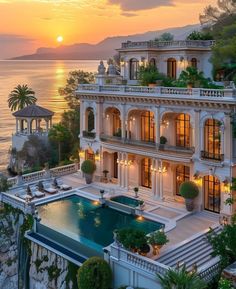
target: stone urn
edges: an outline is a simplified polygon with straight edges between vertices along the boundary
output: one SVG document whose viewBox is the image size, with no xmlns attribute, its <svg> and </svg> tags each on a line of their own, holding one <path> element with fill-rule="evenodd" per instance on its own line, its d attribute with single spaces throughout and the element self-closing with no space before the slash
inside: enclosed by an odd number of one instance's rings
<svg viewBox="0 0 236 289">
<path fill-rule="evenodd" d="M 87 174 L 85 173 L 84 175 L 86 183 L 87 184 L 91 184 L 93 179 L 93 175 L 91 174 Z"/>
</svg>

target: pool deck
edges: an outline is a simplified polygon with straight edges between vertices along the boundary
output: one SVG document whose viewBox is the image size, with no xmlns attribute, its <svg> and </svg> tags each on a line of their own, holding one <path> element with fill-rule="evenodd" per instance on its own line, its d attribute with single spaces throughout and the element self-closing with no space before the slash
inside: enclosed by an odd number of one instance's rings
<svg viewBox="0 0 236 289">
<path fill-rule="evenodd" d="M 159 200 L 153 199 L 150 195 L 150 191 L 143 190 L 140 190 L 138 199 L 145 201 L 145 207 L 143 211 L 139 210 L 140 215 L 158 222 L 165 223 L 165 228 L 170 242 L 165 247 L 165 249 L 184 241 L 201 232 L 208 229 L 208 228 L 219 224 L 219 215 L 203 211 L 201 212 L 190 213 L 186 211 L 185 204 L 170 199 L 164 200 Z M 47 194 L 42 198 L 36 198 L 31 202 L 36 204 L 45 203 L 58 199 L 75 192 L 81 195 L 98 201 L 100 197 L 100 191 L 101 189 L 105 190 L 104 198 L 110 198 L 119 195 L 123 195 L 134 198 L 134 191 L 128 191 L 119 187 L 113 183 L 97 183 L 95 182 L 90 185 L 86 184 L 83 178 L 82 179 L 79 172 L 61 177 L 64 183 L 72 187 L 72 191 L 60 191 L 53 195 Z M 10 191 L 9 194 L 14 196 L 14 193 Z M 23 203 L 24 200 L 20 199 Z"/>
</svg>

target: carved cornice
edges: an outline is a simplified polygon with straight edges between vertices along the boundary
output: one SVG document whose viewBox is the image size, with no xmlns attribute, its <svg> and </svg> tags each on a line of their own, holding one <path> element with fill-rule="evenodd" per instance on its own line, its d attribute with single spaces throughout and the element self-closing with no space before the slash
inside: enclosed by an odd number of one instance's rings
<svg viewBox="0 0 236 289">
<path fill-rule="evenodd" d="M 89 94 L 83 93 L 78 93 L 77 96 L 80 100 L 97 101 L 102 100 L 102 102 L 115 102 L 124 104 L 133 103 L 138 104 L 136 103 L 147 105 L 154 106 L 152 105 L 159 106 L 163 105 L 168 106 L 180 106 L 191 107 L 197 109 L 202 109 L 204 108 L 208 109 L 221 110 L 225 110 L 229 111 L 236 107 L 236 102 L 226 101 L 222 99 L 218 100 L 214 99 L 192 99 L 172 97 L 173 98 L 167 97 L 166 98 L 160 97 L 153 97 L 149 95 L 147 97 L 136 95 L 133 96 L 129 95 L 102 95 L 87 93 Z"/>
</svg>

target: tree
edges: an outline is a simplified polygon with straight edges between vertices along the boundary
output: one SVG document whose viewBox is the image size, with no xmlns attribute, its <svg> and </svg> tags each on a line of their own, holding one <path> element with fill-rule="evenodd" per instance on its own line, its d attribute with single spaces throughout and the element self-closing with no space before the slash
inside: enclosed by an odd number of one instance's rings
<svg viewBox="0 0 236 289">
<path fill-rule="evenodd" d="M 48 137 L 50 141 L 57 143 L 58 147 L 58 158 L 60 164 L 62 153 L 62 149 L 61 151 L 62 145 L 62 143 L 70 141 L 72 136 L 71 137 L 71 133 L 62 123 L 58 123 L 58 124 L 53 125 L 49 132 Z"/>
<path fill-rule="evenodd" d="M 8 183 L 8 181 L 6 177 L 2 175 L 0 175 L 0 192 L 6 192 L 10 187 Z"/>
<path fill-rule="evenodd" d="M 35 92 L 30 88 L 26 85 L 24 84 L 22 85 L 18 85 L 13 89 L 9 95 L 8 100 L 8 105 L 11 110 L 11 111 L 20 110 L 27 106 L 31 105 L 36 103 L 37 99 L 35 96 Z"/>
<path fill-rule="evenodd" d="M 207 32 L 199 31 L 194 31 L 192 32 L 188 35 L 186 39 L 189 40 L 213 40 L 213 35 L 209 32 L 205 31 Z"/>
<path fill-rule="evenodd" d="M 162 34 L 161 34 L 159 38 L 158 37 L 154 39 L 156 40 L 154 41 L 173 41 L 174 39 L 174 35 L 170 33 L 166 32 Z"/>
<path fill-rule="evenodd" d="M 91 257 L 83 263 L 78 272 L 78 285 L 79 289 L 107 289 L 111 288 L 112 278 L 112 273 L 111 269 L 109 265 L 106 261 L 99 257 Z"/>
<path fill-rule="evenodd" d="M 79 84 L 86 84 L 93 83 L 95 79 L 94 73 L 88 72 L 82 71 L 84 70 L 77 70 L 69 72 L 68 80 L 67 81 L 66 86 L 62 88 L 59 88 L 59 94 L 63 96 L 67 102 L 69 107 L 72 109 L 77 109 L 78 111 L 79 105 L 79 101 L 76 97 L 75 92 Z"/>
<path fill-rule="evenodd" d="M 219 256 L 221 261 L 222 268 L 223 268 L 236 261 L 236 225 L 235 218 L 236 217 L 232 218 L 232 224 L 225 225 L 220 233 L 216 233 L 212 230 L 209 232 L 207 237 L 209 241 L 213 248 L 213 256 Z"/>
<path fill-rule="evenodd" d="M 174 289 L 172 288 L 179 289 L 205 289 L 206 285 L 204 281 L 200 279 L 200 277 L 195 272 L 191 273 L 187 272 L 187 271 L 184 265 L 182 268 L 177 270 L 169 269 L 165 275 L 163 276 L 159 274 L 158 273 L 158 278 L 161 284 L 163 289 Z"/>
</svg>

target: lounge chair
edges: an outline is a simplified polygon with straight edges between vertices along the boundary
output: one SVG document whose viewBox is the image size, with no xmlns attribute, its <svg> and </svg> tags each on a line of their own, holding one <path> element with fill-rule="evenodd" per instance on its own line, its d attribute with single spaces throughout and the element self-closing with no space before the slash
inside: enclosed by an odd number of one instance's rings
<svg viewBox="0 0 236 289">
<path fill-rule="evenodd" d="M 50 194 L 54 194 L 57 193 L 58 190 L 52 187 L 51 183 L 47 182 L 43 182 L 42 185 L 43 183 L 43 190 L 48 193 Z"/>
<path fill-rule="evenodd" d="M 56 187 L 61 190 L 67 191 L 68 190 L 72 189 L 72 187 L 66 184 L 64 184 L 62 180 L 55 178 L 53 181 L 53 182 L 55 186 Z"/>
<path fill-rule="evenodd" d="M 33 197 L 35 197 L 40 198 L 45 196 L 45 193 L 38 190 L 40 189 L 36 188 L 38 187 L 34 185 L 29 187 L 31 188 L 30 189 Z"/>
<path fill-rule="evenodd" d="M 33 199 L 34 198 L 32 194 L 29 194 L 27 190 L 25 189 L 17 189 L 16 194 L 15 192 L 15 196 L 24 200 L 29 200 L 29 201 Z"/>
</svg>

